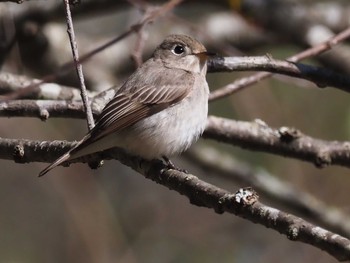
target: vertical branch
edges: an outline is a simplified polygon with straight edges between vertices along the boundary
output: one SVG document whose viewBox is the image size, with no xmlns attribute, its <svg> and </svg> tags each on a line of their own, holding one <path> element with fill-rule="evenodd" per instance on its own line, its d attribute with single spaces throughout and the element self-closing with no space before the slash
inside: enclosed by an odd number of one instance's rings
<svg viewBox="0 0 350 263">
<path fill-rule="evenodd" d="M 144 27 L 140 27 L 142 28 L 137 32 L 137 38 L 136 43 L 134 49 L 132 53 L 132 57 L 135 63 L 136 67 L 139 67 L 143 63 L 142 54 L 148 34 L 144 31 Z"/>
<path fill-rule="evenodd" d="M 70 8 L 69 0 L 64 0 L 66 14 L 67 26 L 67 32 L 69 36 L 72 51 L 74 63 L 75 63 L 76 69 L 80 84 L 81 95 L 84 106 L 84 109 L 86 113 L 86 116 L 89 130 L 91 130 L 94 126 L 94 121 L 93 116 L 86 89 L 83 73 L 82 69 L 82 65 L 79 60 L 79 56 L 78 51 L 75 35 L 73 25 Z"/>
</svg>

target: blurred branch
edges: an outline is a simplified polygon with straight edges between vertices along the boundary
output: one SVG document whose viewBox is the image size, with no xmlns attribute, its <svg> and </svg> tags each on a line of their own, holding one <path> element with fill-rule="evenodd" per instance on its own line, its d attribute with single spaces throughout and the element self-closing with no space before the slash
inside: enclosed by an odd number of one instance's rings
<svg viewBox="0 0 350 263">
<path fill-rule="evenodd" d="M 22 75 L 17 75 L 9 73 L 4 72 L 0 72 L 0 94 L 10 93 L 15 91 L 26 87 L 35 83 L 41 83 L 37 87 L 32 93 L 28 94 L 25 98 L 36 99 L 61 100 L 81 100 L 80 94 L 78 89 L 71 87 L 61 85 L 54 83 L 43 83 L 38 79 L 32 79 Z M 98 93 L 91 91 L 87 91 L 90 97 L 94 97 Z"/>
<path fill-rule="evenodd" d="M 83 105 L 81 101 L 63 101 L 41 100 L 13 100 L 7 101 L 0 102 L 0 116 L 26 117 L 37 117 L 43 120 L 46 120 L 50 117 L 65 117 L 70 116 L 70 118 L 78 118 L 83 119 L 85 116 L 83 108 Z"/>
<path fill-rule="evenodd" d="M 229 192 L 199 179 L 196 176 L 168 168 L 165 164 L 160 161 L 147 161 L 136 157 L 130 156 L 119 150 L 110 150 L 105 152 L 93 155 L 103 159 L 116 159 L 133 169 L 147 178 L 167 187 L 168 188 L 188 197 L 191 203 L 197 206 L 211 208 L 217 213 L 221 213 L 228 212 L 275 230 L 284 235 L 293 241 L 298 241 L 310 244 L 320 249 L 325 251 L 340 261 L 350 260 L 350 240 L 311 224 L 304 220 L 295 216 L 265 205 L 257 201 L 257 196 L 252 189 L 241 189 L 235 194 Z M 26 161 L 27 152 L 35 152 L 37 157 L 41 156 L 43 161 L 51 161 L 60 155 L 62 151 L 55 151 L 58 148 L 66 150 L 74 144 L 63 142 L 47 142 L 23 140 L 16 140 L 2 139 L 0 142 L 0 155 L 4 158 L 4 152 L 10 153 L 19 162 Z"/>
<path fill-rule="evenodd" d="M 329 39 L 334 37 L 335 35 L 328 27 L 312 19 L 305 10 L 307 10 L 305 2 L 299 1 L 277 0 L 261 1 L 243 0 L 241 4 L 241 11 L 251 19 L 253 19 L 266 30 L 270 32 L 273 32 L 281 38 L 288 39 L 302 47 L 314 46 Z M 325 66 L 341 73 L 350 74 L 350 63 L 348 58 L 350 57 L 350 48 L 345 45 L 340 45 L 329 52 L 316 58 Z"/>
<path fill-rule="evenodd" d="M 164 16 L 168 12 L 172 10 L 176 5 L 180 4 L 184 0 L 170 0 L 161 6 L 154 9 L 153 12 L 147 13 L 146 16 L 141 19 L 141 21 L 133 25 L 127 30 L 115 38 L 87 53 L 82 55 L 79 60 L 81 64 L 82 63 L 96 54 L 100 52 L 110 46 L 114 44 L 127 37 L 133 33 L 137 32 L 144 26 L 152 22 L 158 18 Z M 40 83 L 30 85 L 20 90 L 7 95 L 4 99 L 8 100 L 20 98 L 25 96 L 30 93 L 35 89 L 42 83 L 52 81 L 59 75 L 68 72 L 73 68 L 74 64 L 70 61 L 60 67 L 60 69 L 55 73 L 43 77 Z"/>
<path fill-rule="evenodd" d="M 11 2 L 19 4 L 21 4 L 25 1 L 30 1 L 28 0 L 0 0 L 0 2 Z"/>
<path fill-rule="evenodd" d="M 148 37 L 148 34 L 143 27 L 137 33 L 137 38 L 135 46 L 133 51 L 131 55 L 132 55 L 132 59 L 134 60 L 136 68 L 138 68 L 143 62 L 142 56 L 144 47 L 145 45 L 145 41 L 146 41 Z"/>
<path fill-rule="evenodd" d="M 234 181 L 240 184 L 251 186 L 261 194 L 267 197 L 271 200 L 289 208 L 301 215 L 310 219 L 318 224 L 338 233 L 346 237 L 350 237 L 350 218 L 338 209 L 329 206 L 322 202 L 317 198 L 308 193 L 301 190 L 284 181 L 278 176 L 273 175 L 262 168 L 253 168 L 249 165 L 241 161 L 234 159 L 231 155 L 222 153 L 211 147 L 203 147 L 196 145 L 184 154 L 190 161 L 200 167 L 203 171 L 211 173 L 216 177 L 225 179 L 230 181 Z"/>
<path fill-rule="evenodd" d="M 2 68 L 3 64 L 9 55 L 11 50 L 14 46 L 16 42 L 16 37 L 14 33 L 14 28 L 11 16 L 9 14 L 5 8 L 1 6 L 0 7 L 0 69 Z"/>
<path fill-rule="evenodd" d="M 313 20 L 330 28 L 334 31 L 338 32 L 350 26 L 349 20 L 350 14 L 350 9 L 346 2 L 338 1 L 317 1 L 310 3 L 308 10 L 309 17 Z"/>
<path fill-rule="evenodd" d="M 227 96 L 241 89 L 256 83 L 264 79 L 272 76 L 272 73 L 262 72 L 264 73 L 259 73 L 243 78 L 237 80 L 223 87 L 218 89 L 210 94 L 210 101 L 216 100 Z M 333 37 L 322 43 L 301 52 L 286 59 L 287 61 L 296 62 L 309 57 L 315 56 L 329 50 L 340 42 L 350 37 L 350 28 L 346 29 Z"/>
</svg>

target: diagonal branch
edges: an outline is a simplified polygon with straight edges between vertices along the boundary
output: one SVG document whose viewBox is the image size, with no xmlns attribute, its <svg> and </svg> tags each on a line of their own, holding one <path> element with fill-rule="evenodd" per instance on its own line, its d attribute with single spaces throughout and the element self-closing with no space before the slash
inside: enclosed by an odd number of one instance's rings
<svg viewBox="0 0 350 263">
<path fill-rule="evenodd" d="M 129 27 L 129 29 L 119 35 L 106 43 L 81 56 L 80 63 L 82 63 L 103 50 L 115 44 L 125 38 L 138 31 L 142 27 L 155 21 L 156 19 L 161 17 L 172 10 L 176 5 L 180 4 L 184 0 L 169 0 L 169 1 L 160 6 L 156 7 L 153 12 L 150 12 L 147 16 L 142 18 L 139 22 Z M 52 74 L 43 77 L 40 83 L 33 83 L 20 90 L 11 93 L 5 96 L 0 97 L 0 99 L 7 100 L 11 100 L 20 98 L 25 97 L 36 89 L 38 85 L 47 82 L 51 82 L 56 79 L 58 75 L 64 74 L 72 69 L 74 64 L 70 61 L 61 66 L 59 70 Z"/>
<path fill-rule="evenodd" d="M 222 87 L 211 93 L 209 100 L 212 101 L 228 96 L 233 93 L 238 91 L 241 89 L 256 83 L 262 80 L 272 76 L 272 73 L 260 72 L 253 75 L 243 78 L 242 78 Z M 336 35 L 330 39 L 322 43 L 301 52 L 286 59 L 287 60 L 292 62 L 296 62 L 306 58 L 318 55 L 333 48 L 334 46 L 348 38 L 349 38 L 350 34 L 350 27 Z"/>
<path fill-rule="evenodd" d="M 280 176 L 271 174 L 262 167 L 252 167 L 248 164 L 236 159 L 231 154 L 225 154 L 211 147 L 198 146 L 184 153 L 184 156 L 208 174 L 224 180 L 237 183 L 240 185 L 248 185 L 252 187 L 262 195 L 268 198 L 275 203 L 279 204 L 295 212 L 308 218 L 317 224 L 342 235 L 348 238 L 350 237 L 350 217 L 335 207 L 330 206 L 326 204 L 313 195 L 298 188 L 280 178 Z"/>
<path fill-rule="evenodd" d="M 274 59 L 270 56 L 266 56 L 248 57 L 216 57 L 209 60 L 209 72 L 221 72 L 244 71 L 263 71 L 273 73 L 282 74 L 288 76 L 304 79 L 314 83 L 321 88 L 328 86 L 337 88 L 346 92 L 350 92 L 350 77 L 346 75 L 337 73 L 327 69 L 300 63 L 295 63 L 287 61 Z M 214 100 L 216 91 L 211 94 L 210 100 Z M 261 73 L 265 75 L 269 73 Z"/>
<path fill-rule="evenodd" d="M 109 159 L 113 158 L 130 167 L 145 177 L 181 194 L 189 198 L 190 202 L 195 205 L 212 209 L 217 213 L 222 213 L 227 212 L 244 218 L 252 222 L 257 223 L 272 229 L 286 236 L 289 240 L 303 242 L 314 246 L 325 251 L 340 261 L 350 260 L 350 240 L 314 225 L 302 219 L 295 216 L 265 205 L 257 201 L 257 195 L 250 189 L 241 189 L 235 194 L 229 192 L 214 185 L 205 182 L 193 175 L 170 169 L 166 165 L 160 161 L 147 161 L 136 157 L 130 156 L 119 150 L 110 150 L 98 154 L 94 154 L 94 158 Z M 51 161 L 61 154 L 61 150 L 68 146 L 70 147 L 74 144 L 63 142 L 46 142 L 23 140 L 16 140 L 2 139 L 0 145 L 1 149 L 7 148 L 3 151 L 0 151 L 0 157 L 4 157 L 3 152 L 13 153 L 11 154 L 17 157 L 17 161 L 25 161 L 27 156 L 32 152 L 36 152 L 36 157 L 41 156 L 42 161 Z M 50 156 L 46 153 L 53 153 Z M 61 149 L 56 152 L 56 148 Z"/>
</svg>

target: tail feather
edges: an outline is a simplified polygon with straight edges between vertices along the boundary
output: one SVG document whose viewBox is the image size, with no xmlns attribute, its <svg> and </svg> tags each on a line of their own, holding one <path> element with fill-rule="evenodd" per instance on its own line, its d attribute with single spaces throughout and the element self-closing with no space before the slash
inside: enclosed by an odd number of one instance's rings
<svg viewBox="0 0 350 263">
<path fill-rule="evenodd" d="M 65 154 L 60 157 L 52 163 L 39 173 L 39 177 L 43 176 L 48 172 L 57 166 L 61 164 L 70 158 L 71 154 L 70 155 L 71 151 L 71 150 L 69 151 Z"/>
<path fill-rule="evenodd" d="M 101 151 L 110 147 L 108 138 L 107 140 L 102 140 L 102 144 L 100 139 L 96 140 L 95 139 L 91 137 L 91 133 L 89 133 L 71 149 L 52 163 L 39 173 L 39 177 L 43 176 L 44 175 L 54 168 L 60 165 L 66 161 L 73 159 L 93 153 Z M 95 145 L 98 140 L 99 144 Z"/>
<path fill-rule="evenodd" d="M 84 147 L 84 145 L 83 143 L 87 141 L 90 137 L 90 134 L 88 134 L 80 141 L 79 141 L 77 145 L 76 145 L 68 151 L 68 152 L 61 156 L 56 160 L 39 173 L 39 177 L 43 176 L 51 170 L 56 167 L 60 165 L 64 162 L 68 160 L 72 157 L 74 158 L 76 154 L 75 152 L 79 151 L 80 149 Z"/>
</svg>

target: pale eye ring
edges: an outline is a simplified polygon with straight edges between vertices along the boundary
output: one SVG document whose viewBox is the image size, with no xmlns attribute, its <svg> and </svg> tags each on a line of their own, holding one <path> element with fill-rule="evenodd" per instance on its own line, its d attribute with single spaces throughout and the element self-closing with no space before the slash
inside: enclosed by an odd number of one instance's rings
<svg viewBox="0 0 350 263">
<path fill-rule="evenodd" d="M 185 51 L 185 47 L 182 45 L 181 45 L 178 44 L 174 46 L 172 50 L 173 54 L 178 55 L 182 55 Z"/>
</svg>

